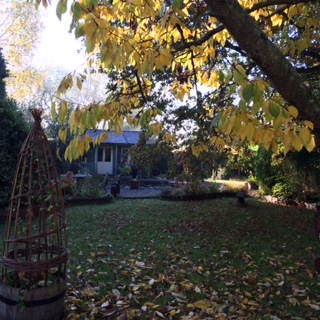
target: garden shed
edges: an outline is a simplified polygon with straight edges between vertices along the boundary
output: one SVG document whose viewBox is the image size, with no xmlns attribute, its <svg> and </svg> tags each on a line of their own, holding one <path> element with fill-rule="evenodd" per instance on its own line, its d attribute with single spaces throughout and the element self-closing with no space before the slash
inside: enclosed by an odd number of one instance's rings
<svg viewBox="0 0 320 320">
<path fill-rule="evenodd" d="M 120 134 L 107 131 L 108 138 L 99 145 L 90 149 L 86 155 L 80 159 L 80 165 L 93 175 L 97 174 L 99 175 L 103 175 L 107 173 L 113 175 L 117 174 L 120 168 L 130 163 L 129 149 L 138 143 L 142 131 L 124 131 Z M 103 134 L 103 130 L 87 130 L 85 135 L 89 135 L 93 142 L 99 135 Z M 151 143 L 149 140 L 147 144 Z"/>
</svg>

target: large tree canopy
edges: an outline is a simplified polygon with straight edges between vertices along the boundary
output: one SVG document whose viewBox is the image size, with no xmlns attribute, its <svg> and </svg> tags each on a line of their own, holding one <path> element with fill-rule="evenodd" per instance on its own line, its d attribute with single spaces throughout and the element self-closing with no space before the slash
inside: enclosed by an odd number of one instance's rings
<svg viewBox="0 0 320 320">
<path fill-rule="evenodd" d="M 162 90 L 173 94 L 182 101 L 192 93 L 194 104 L 187 106 L 184 118 L 190 113 L 194 119 L 198 117 L 210 124 L 206 133 L 206 146 L 195 138 L 194 153 L 208 149 L 208 144 L 215 146 L 238 145 L 248 141 L 276 151 L 279 143 L 283 144 L 285 153 L 292 149 L 301 150 L 304 146 L 309 152 L 315 148 L 315 136 L 320 137 L 319 77 L 320 63 L 319 31 L 320 27 L 320 1 L 292 0 L 227 0 L 175 0 L 171 1 L 149 0 L 102 0 L 78 0 L 71 3 L 72 28 L 76 38 L 83 38 L 89 58 L 88 62 L 89 68 L 95 64 L 105 73 L 117 73 L 116 79 L 104 102 L 76 108 L 71 117 L 70 128 L 75 137 L 66 152 L 66 157 L 71 160 L 84 153 L 89 147 L 90 139 L 80 137 L 89 128 L 94 128 L 103 120 L 109 129 L 120 131 L 124 121 L 132 125 L 139 125 L 161 136 L 169 142 L 175 135 L 163 124 L 163 116 L 166 110 L 157 106 L 152 97 L 157 88 L 157 74 L 164 73 L 168 75 Z M 75 84 L 81 89 L 85 76 L 70 74 L 61 82 L 58 92 L 61 124 L 67 124 L 67 104 L 63 94 Z M 60 0 L 57 7 L 58 18 L 67 11 L 67 0 Z M 63 140 L 66 136 L 66 129 L 62 128 L 60 136 Z M 199 126 L 194 128 L 193 133 L 196 137 Z M 53 115 L 56 107 L 56 101 L 53 105 Z"/>
</svg>

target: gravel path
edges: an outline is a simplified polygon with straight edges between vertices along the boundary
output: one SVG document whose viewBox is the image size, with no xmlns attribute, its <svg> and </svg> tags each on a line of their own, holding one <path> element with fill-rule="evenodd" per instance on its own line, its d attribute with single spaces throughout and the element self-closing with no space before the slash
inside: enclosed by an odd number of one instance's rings
<svg viewBox="0 0 320 320">
<path fill-rule="evenodd" d="M 139 189 L 130 189 L 130 181 L 125 181 L 121 180 L 120 187 L 120 193 L 117 198 L 135 199 L 136 198 L 154 198 L 158 197 L 163 189 L 168 187 L 170 183 L 166 180 L 158 178 L 147 178 L 145 179 L 141 179 L 140 181 L 140 185 Z M 111 193 L 110 185 L 106 190 L 107 193 Z"/>
<path fill-rule="evenodd" d="M 164 188 L 160 186 L 150 187 L 139 187 L 139 189 L 130 189 L 130 187 L 128 186 L 124 186 L 120 191 L 120 195 L 119 193 L 118 198 L 125 198 L 129 199 L 142 198 L 153 198 L 158 197 L 163 189 Z"/>
</svg>

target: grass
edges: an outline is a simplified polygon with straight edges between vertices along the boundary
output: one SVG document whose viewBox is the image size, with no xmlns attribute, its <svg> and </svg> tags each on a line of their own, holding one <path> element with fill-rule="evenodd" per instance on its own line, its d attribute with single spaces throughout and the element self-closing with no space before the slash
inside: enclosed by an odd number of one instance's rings
<svg viewBox="0 0 320 320">
<path fill-rule="evenodd" d="M 247 206 L 239 207 L 234 199 L 222 199 L 188 202 L 167 202 L 156 199 L 140 200 L 119 200 L 107 205 L 70 207 L 67 211 L 70 259 L 69 263 L 70 287 L 67 294 L 67 319 L 247 319 L 318 319 L 320 310 L 319 277 L 313 267 L 315 257 L 319 256 L 319 245 L 313 232 L 313 223 L 315 212 L 291 207 L 278 206 L 246 198 Z"/>
</svg>

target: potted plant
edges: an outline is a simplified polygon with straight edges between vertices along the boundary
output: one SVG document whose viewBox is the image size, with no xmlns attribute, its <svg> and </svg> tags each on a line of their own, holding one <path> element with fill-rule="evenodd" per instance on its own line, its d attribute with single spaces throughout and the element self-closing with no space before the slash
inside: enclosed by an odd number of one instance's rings
<svg viewBox="0 0 320 320">
<path fill-rule="evenodd" d="M 132 165 L 131 168 L 131 174 L 130 189 L 138 189 L 139 187 L 138 170 L 138 168 L 134 165 Z"/>
<path fill-rule="evenodd" d="M 120 173 L 121 171 L 121 175 L 128 176 L 130 176 L 132 171 L 131 168 L 131 166 L 129 165 L 125 165 L 125 166 L 121 168 Z"/>
<path fill-rule="evenodd" d="M 133 178 L 130 182 L 130 189 L 139 189 L 140 184 L 138 179 L 136 177 L 134 180 Z"/>
<path fill-rule="evenodd" d="M 248 185 L 248 190 L 257 190 L 259 189 L 259 185 L 257 180 L 255 176 L 251 175 L 248 179 L 247 181 Z"/>
</svg>

